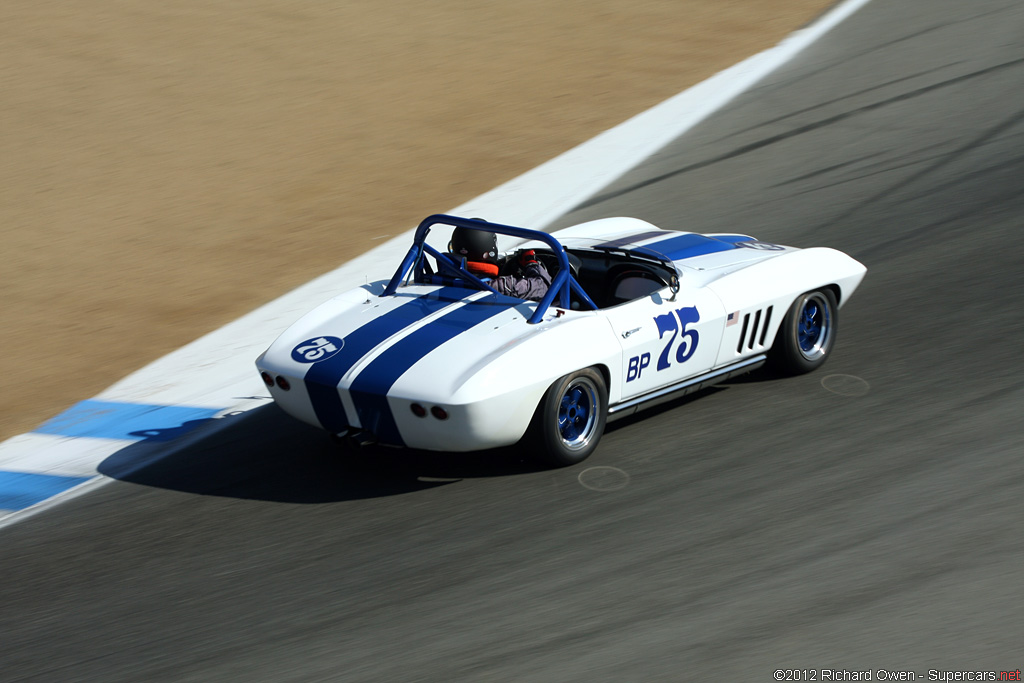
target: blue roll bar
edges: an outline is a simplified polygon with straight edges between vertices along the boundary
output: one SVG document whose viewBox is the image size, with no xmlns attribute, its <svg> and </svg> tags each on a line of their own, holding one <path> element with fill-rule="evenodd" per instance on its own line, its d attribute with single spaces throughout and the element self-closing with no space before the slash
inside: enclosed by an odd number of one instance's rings
<svg viewBox="0 0 1024 683">
<path fill-rule="evenodd" d="M 570 309 L 571 292 L 575 292 L 581 301 L 592 309 L 598 308 L 572 276 L 566 251 L 563 245 L 549 233 L 540 231 L 442 214 L 434 214 L 422 221 L 415 232 L 413 244 L 387 286 L 380 296 L 392 296 L 410 272 L 414 270 L 415 281 L 424 281 L 427 276 L 424 267 L 424 254 L 428 254 L 434 258 L 440 269 L 454 276 L 466 280 L 482 290 L 498 293 L 491 286 L 465 268 L 463 264 L 448 254 L 439 252 L 424 242 L 432 226 L 439 224 L 489 232 L 543 242 L 551 248 L 559 263 L 559 269 L 549 289 L 528 321 L 532 324 L 539 323 L 557 296 L 562 308 Z"/>
</svg>

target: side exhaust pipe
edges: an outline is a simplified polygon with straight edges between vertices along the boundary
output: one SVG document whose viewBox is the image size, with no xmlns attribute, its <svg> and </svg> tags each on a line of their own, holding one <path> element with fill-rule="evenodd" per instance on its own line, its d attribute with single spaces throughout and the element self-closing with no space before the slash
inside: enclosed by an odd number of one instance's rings
<svg viewBox="0 0 1024 683">
<path fill-rule="evenodd" d="M 357 449 L 377 444 L 377 439 L 370 431 L 355 429 L 351 429 L 344 432 L 331 435 L 333 440 L 338 444 L 346 448 Z"/>
</svg>

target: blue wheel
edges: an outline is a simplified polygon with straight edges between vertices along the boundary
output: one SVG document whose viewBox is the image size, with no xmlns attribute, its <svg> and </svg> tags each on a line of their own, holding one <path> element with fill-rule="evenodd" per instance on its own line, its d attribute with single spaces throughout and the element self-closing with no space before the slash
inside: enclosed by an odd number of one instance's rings
<svg viewBox="0 0 1024 683">
<path fill-rule="evenodd" d="M 564 377 L 549 388 L 539 406 L 534 425 L 542 456 L 546 463 L 555 466 L 565 466 L 575 464 L 587 458 L 596 447 L 603 433 L 606 419 L 607 391 L 603 376 L 595 369 L 585 369 Z"/>
<path fill-rule="evenodd" d="M 823 356 L 827 351 L 832 330 L 832 315 L 831 307 L 821 292 L 815 292 L 802 298 L 797 321 L 797 343 L 803 357 L 811 361 Z"/>
<path fill-rule="evenodd" d="M 837 304 L 834 293 L 829 288 L 801 294 L 793 303 L 781 325 L 772 353 L 777 365 L 783 370 L 792 374 L 799 374 L 811 371 L 823 364 L 833 348 L 838 328 Z"/>
<path fill-rule="evenodd" d="M 581 377 L 574 380 L 565 390 L 561 398 L 558 413 L 558 429 L 564 446 L 571 450 L 578 450 L 585 447 L 593 437 L 598 405 L 598 392 L 594 383 L 589 377 Z"/>
</svg>

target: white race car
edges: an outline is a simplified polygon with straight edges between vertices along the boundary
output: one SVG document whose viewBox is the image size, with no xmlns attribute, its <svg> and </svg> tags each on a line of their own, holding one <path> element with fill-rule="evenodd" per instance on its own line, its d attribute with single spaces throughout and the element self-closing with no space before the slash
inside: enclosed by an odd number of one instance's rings
<svg viewBox="0 0 1024 683">
<path fill-rule="evenodd" d="M 562 466 L 578 463 L 593 453 L 607 422 L 755 369 L 770 360 L 789 373 L 809 372 L 822 364 L 835 346 L 839 310 L 863 279 L 866 267 L 845 254 L 828 248 L 796 249 L 736 234 L 710 235 L 664 230 L 634 218 L 605 218 L 549 233 L 445 215 L 426 218 L 416 230 L 412 246 L 393 277 L 336 296 L 292 324 L 255 363 L 277 404 L 290 415 L 357 444 L 373 443 L 439 451 L 472 451 L 515 444 L 527 436 L 548 464 Z M 455 227 L 519 239 L 518 250 L 530 249 L 554 278 L 542 300 L 530 301 L 499 293 L 495 282 L 467 266 L 466 259 L 427 244 L 429 232 L 442 227 L 445 240 Z M 493 259 L 504 275 L 516 271 L 521 260 L 510 254 Z"/>
</svg>

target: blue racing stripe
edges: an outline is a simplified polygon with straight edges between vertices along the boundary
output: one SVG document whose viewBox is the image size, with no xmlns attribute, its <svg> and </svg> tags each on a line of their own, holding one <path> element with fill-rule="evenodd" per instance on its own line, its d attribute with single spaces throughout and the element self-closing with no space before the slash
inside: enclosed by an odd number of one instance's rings
<svg viewBox="0 0 1024 683">
<path fill-rule="evenodd" d="M 650 238 L 665 236 L 667 231 L 661 230 L 656 230 L 629 235 L 617 239 L 601 243 L 595 245 L 595 248 L 604 249 L 616 249 L 628 246 L 634 245 L 639 242 Z"/>
<path fill-rule="evenodd" d="M 749 236 L 743 235 L 715 235 L 713 239 L 733 244 L 739 242 L 744 242 L 757 241 Z"/>
<path fill-rule="evenodd" d="M 340 433 L 350 426 L 337 386 L 345 373 L 371 350 L 386 339 L 427 316 L 464 298 L 468 290 L 454 287 L 445 287 L 423 296 L 412 298 L 398 307 L 358 328 L 344 338 L 344 345 L 338 353 L 324 361 L 313 364 L 303 377 L 317 419 L 325 429 L 334 433 Z"/>
<path fill-rule="evenodd" d="M 460 307 L 410 334 L 397 342 L 372 361 L 354 380 L 350 389 L 362 426 L 375 434 L 380 442 L 396 445 L 404 445 L 388 403 L 387 395 L 393 385 L 404 373 L 428 354 L 450 340 L 492 317 L 508 310 L 509 304 L 521 302 L 492 294 Z"/>
<path fill-rule="evenodd" d="M 737 248 L 734 244 L 721 240 L 694 233 L 689 233 L 644 245 L 639 249 L 648 249 L 664 255 L 674 261 L 712 253 L 731 250 Z"/>
<path fill-rule="evenodd" d="M 68 490 L 90 479 L 90 477 L 61 476 L 0 470 L 0 509 L 13 510 L 22 510 Z"/>
</svg>

